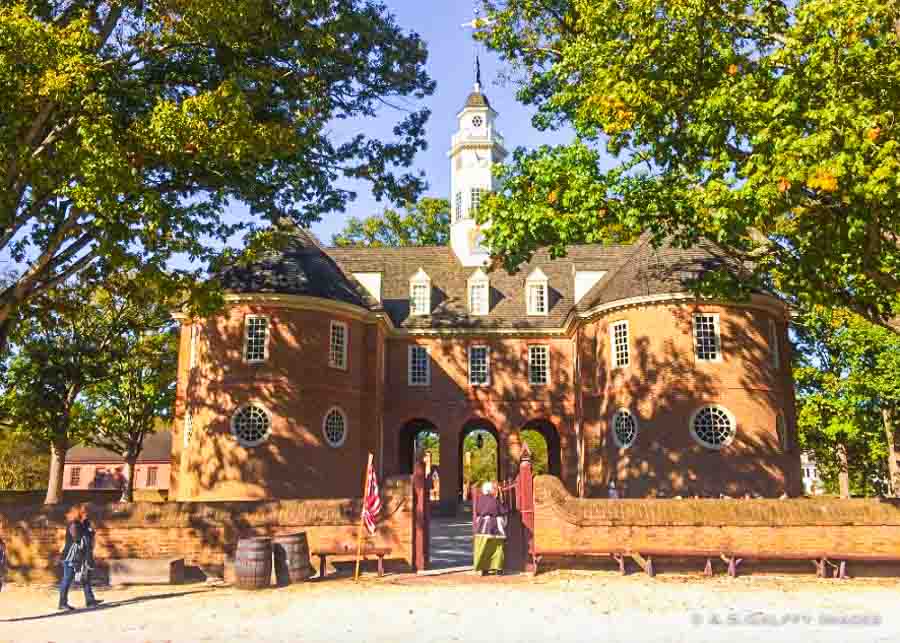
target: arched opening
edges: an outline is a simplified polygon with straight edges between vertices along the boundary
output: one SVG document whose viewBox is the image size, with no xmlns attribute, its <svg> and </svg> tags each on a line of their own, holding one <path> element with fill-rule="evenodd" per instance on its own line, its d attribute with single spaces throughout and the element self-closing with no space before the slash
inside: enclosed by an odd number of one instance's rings
<svg viewBox="0 0 900 643">
<path fill-rule="evenodd" d="M 464 502 L 469 500 L 468 493 L 471 485 L 490 480 L 496 480 L 500 479 L 499 436 L 497 430 L 488 420 L 477 419 L 466 422 L 460 435 L 459 452 L 460 483 L 459 496 Z"/>
<path fill-rule="evenodd" d="M 397 460 L 398 464 L 399 474 L 412 475 L 416 454 L 421 451 L 426 458 L 426 466 L 430 463 L 431 467 L 439 467 L 440 455 L 440 440 L 437 428 L 432 422 L 424 419 L 413 419 L 406 423 L 400 431 L 398 445 L 399 451 Z"/>
<path fill-rule="evenodd" d="M 520 439 L 528 445 L 532 455 L 532 461 L 535 475 L 548 473 L 557 477 L 561 477 L 561 449 L 559 435 L 554 425 L 546 419 L 537 419 L 527 423 L 520 432 Z"/>
</svg>

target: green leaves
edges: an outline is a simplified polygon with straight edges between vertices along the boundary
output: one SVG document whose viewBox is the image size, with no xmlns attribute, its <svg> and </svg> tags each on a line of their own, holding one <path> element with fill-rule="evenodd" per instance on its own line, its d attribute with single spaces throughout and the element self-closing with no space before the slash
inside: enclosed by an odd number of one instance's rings
<svg viewBox="0 0 900 643">
<path fill-rule="evenodd" d="M 559 255 L 567 242 L 606 240 L 648 229 L 657 241 L 672 236 L 685 245 L 709 238 L 755 268 L 753 279 L 806 302 L 844 305 L 875 323 L 885 325 L 897 314 L 900 288 L 900 195 L 897 171 L 900 132 L 893 117 L 900 95 L 900 53 L 896 7 L 873 0 L 821 1 L 733 0 L 717 4 L 698 0 L 640 0 L 623 4 L 615 0 L 513 0 L 488 4 L 496 23 L 483 38 L 520 73 L 519 99 L 537 108 L 537 127 L 572 126 L 579 137 L 574 143 L 514 155 L 512 164 L 499 171 L 505 187 L 481 212 L 494 223 L 487 240 L 509 266 L 528 259 L 535 249 L 546 244 Z M 602 144 L 617 160 L 611 169 L 598 152 Z"/>
<path fill-rule="evenodd" d="M 241 0 L 190 2 L 181 0 L 125 1 L 79 0 L 72 2 L 13 2 L 0 7 L 0 196 L 0 252 L 11 255 L 21 270 L 12 285 L 0 291 L 0 329 L 5 329 L 20 305 L 92 264 L 109 271 L 142 269 L 161 281 L 161 287 L 198 289 L 202 271 L 166 269 L 177 254 L 205 262 L 215 259 L 217 246 L 237 233 L 286 216 L 305 226 L 330 212 L 342 210 L 355 194 L 338 186 L 341 178 L 357 178 L 369 182 L 376 197 L 403 203 L 417 198 L 424 181 L 406 169 L 423 146 L 428 111 L 414 103 L 432 93 L 435 85 L 424 70 L 427 52 L 419 36 L 401 29 L 385 6 L 362 0 Z M 363 134 L 342 140 L 335 134 L 334 121 L 370 117 L 397 97 L 413 107 L 401 114 L 390 140 L 378 140 Z M 221 217 L 231 201 L 247 205 L 251 216 L 229 225 Z M 0 353 L 6 340 L 0 332 Z"/>
<path fill-rule="evenodd" d="M 396 247 L 407 246 L 447 245 L 449 238 L 450 219 L 449 202 L 445 199 L 425 197 L 418 202 L 408 206 L 404 215 L 392 209 L 386 209 L 383 213 L 374 215 L 364 219 L 351 218 L 342 231 L 333 236 L 332 245 L 342 246 Z"/>
</svg>

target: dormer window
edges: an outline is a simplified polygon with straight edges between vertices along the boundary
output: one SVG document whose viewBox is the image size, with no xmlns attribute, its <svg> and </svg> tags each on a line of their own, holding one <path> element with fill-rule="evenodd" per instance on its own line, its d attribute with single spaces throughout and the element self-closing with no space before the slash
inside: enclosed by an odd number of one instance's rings
<svg viewBox="0 0 900 643">
<path fill-rule="evenodd" d="M 410 279 L 410 314 L 414 316 L 430 315 L 431 311 L 431 281 L 429 276 L 420 268 L 418 272 Z"/>
<path fill-rule="evenodd" d="M 547 315 L 549 306 L 548 303 L 548 277 L 537 267 L 526 280 L 527 315 Z"/>
<path fill-rule="evenodd" d="M 479 268 L 468 280 L 468 306 L 469 314 L 474 315 L 486 315 L 489 311 L 489 277 Z"/>
</svg>

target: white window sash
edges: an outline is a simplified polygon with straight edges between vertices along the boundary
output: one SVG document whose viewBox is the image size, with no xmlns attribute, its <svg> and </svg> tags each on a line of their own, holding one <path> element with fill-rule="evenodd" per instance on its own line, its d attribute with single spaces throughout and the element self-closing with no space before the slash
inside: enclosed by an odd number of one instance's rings
<svg viewBox="0 0 900 643">
<path fill-rule="evenodd" d="M 488 284 L 480 281 L 469 285 L 469 302 L 470 314 L 477 315 L 483 315 L 487 314 Z M 481 295 L 473 302 L 473 293 L 478 293 Z"/>
<path fill-rule="evenodd" d="M 780 346 L 777 323 L 774 319 L 769 319 L 769 346 L 771 355 L 772 365 L 775 370 L 780 370 Z"/>
<path fill-rule="evenodd" d="M 427 348 L 420 346 L 408 346 L 408 386 L 426 386 L 430 385 L 430 356 Z M 413 367 L 414 363 L 414 357 L 417 350 L 423 350 L 425 355 L 424 365 L 425 381 L 414 381 L 414 371 Z"/>
<path fill-rule="evenodd" d="M 483 345 L 478 345 L 476 346 L 470 346 L 468 351 L 469 363 L 469 384 L 473 386 L 486 386 L 490 385 L 491 378 L 490 369 L 490 351 L 488 347 Z M 472 357 L 473 352 L 479 349 L 484 349 L 484 374 L 485 378 L 483 382 L 479 382 L 473 381 L 473 370 L 472 366 L 473 362 Z"/>
<path fill-rule="evenodd" d="M 528 380 L 530 385 L 549 385 L 550 381 L 550 355 L 548 346 L 528 346 Z M 543 381 L 536 381 L 533 377 L 533 364 L 535 353 L 540 353 L 544 356 L 543 365 Z"/>
<path fill-rule="evenodd" d="M 719 313 L 700 313 L 693 316 L 693 331 L 692 335 L 695 360 L 706 362 L 721 362 L 723 357 L 722 352 L 720 328 L 720 318 Z M 713 344 L 716 354 L 714 358 L 700 357 L 698 350 L 698 328 L 699 330 L 698 319 L 707 317 L 712 318 L 714 335 L 713 340 Z"/>
<path fill-rule="evenodd" d="M 611 365 L 613 369 L 622 368 L 626 367 L 630 365 L 630 329 L 627 319 L 611 323 L 609 327 L 609 332 L 611 351 Z M 625 356 L 625 362 L 621 364 L 618 361 L 616 342 L 616 328 L 624 326 L 625 330 L 626 349 Z"/>
<path fill-rule="evenodd" d="M 421 281 L 412 281 L 410 287 L 410 314 L 414 316 L 424 316 L 430 314 L 431 310 L 431 283 L 423 280 Z M 424 295 L 422 298 L 422 311 L 418 304 L 417 291 L 424 290 Z"/>
<path fill-rule="evenodd" d="M 329 331 L 329 343 L 328 347 L 329 355 L 329 367 L 336 368 L 342 370 L 347 370 L 348 340 L 348 327 L 346 323 L 337 321 L 331 321 Z M 334 354 L 334 329 L 339 327 L 342 331 L 342 344 L 340 353 L 337 360 Z"/>
<path fill-rule="evenodd" d="M 546 315 L 548 310 L 548 287 L 546 283 L 538 282 L 531 282 L 527 284 L 526 292 L 527 294 L 527 306 L 529 315 Z M 534 294 L 539 291 L 540 296 L 541 308 L 538 307 L 538 298 Z"/>
<path fill-rule="evenodd" d="M 246 315 L 244 321 L 244 343 L 243 352 L 244 360 L 248 363 L 261 363 L 267 361 L 269 356 L 268 346 L 270 331 L 270 321 L 268 316 L 256 315 Z M 257 320 L 261 319 L 265 321 L 265 335 L 263 339 L 263 358 L 250 359 L 248 356 L 248 351 L 250 344 L 250 325 L 251 320 Z"/>
</svg>

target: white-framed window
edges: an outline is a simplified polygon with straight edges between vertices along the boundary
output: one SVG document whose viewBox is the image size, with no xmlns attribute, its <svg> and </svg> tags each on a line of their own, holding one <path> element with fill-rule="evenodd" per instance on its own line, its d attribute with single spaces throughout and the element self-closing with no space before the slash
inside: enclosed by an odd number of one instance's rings
<svg viewBox="0 0 900 643">
<path fill-rule="evenodd" d="M 528 355 L 529 359 L 528 366 L 528 377 L 530 385 L 545 385 L 549 383 L 549 347 L 544 345 L 532 345 L 528 347 Z"/>
<path fill-rule="evenodd" d="M 613 366 L 615 368 L 627 367 L 630 363 L 629 336 L 629 324 L 627 320 L 622 320 L 610 324 L 610 335 Z"/>
<path fill-rule="evenodd" d="M 196 368 L 198 360 L 197 350 L 198 352 L 198 343 L 200 332 L 200 328 L 199 324 L 191 324 L 190 356 L 189 365 L 190 370 Z"/>
<path fill-rule="evenodd" d="M 786 421 L 783 412 L 779 411 L 776 416 L 776 431 L 779 449 L 783 453 L 787 453 L 790 449 L 790 437 L 788 433 Z"/>
<path fill-rule="evenodd" d="M 731 443 L 736 433 L 736 423 L 733 415 L 726 408 L 716 405 L 710 405 L 698 409 L 692 416 L 690 420 L 690 431 L 693 438 L 701 445 L 710 449 L 720 449 Z"/>
<path fill-rule="evenodd" d="M 158 467 L 154 466 L 149 466 L 147 470 L 147 486 L 150 488 L 156 488 L 158 483 Z"/>
<path fill-rule="evenodd" d="M 772 366 L 776 371 L 780 369 L 780 346 L 778 330 L 778 326 L 775 319 L 769 319 L 769 347 Z"/>
<path fill-rule="evenodd" d="M 633 414 L 628 410 L 623 408 L 618 410 L 613 416 L 611 424 L 613 436 L 615 442 L 619 448 L 627 448 L 632 446 L 637 437 L 638 429 L 637 421 Z"/>
<path fill-rule="evenodd" d="M 408 384 L 411 386 L 426 386 L 430 384 L 430 360 L 427 348 L 423 346 L 413 345 L 408 347 Z"/>
<path fill-rule="evenodd" d="M 455 195 L 454 208 L 454 215 L 456 223 L 464 219 L 464 210 L 463 191 L 457 191 Z"/>
<path fill-rule="evenodd" d="M 266 441 L 271 433 L 271 419 L 268 411 L 263 407 L 257 404 L 246 404 L 238 408 L 232 417 L 231 424 L 232 433 L 243 447 L 255 447 Z"/>
<path fill-rule="evenodd" d="M 183 440 L 184 448 L 187 448 L 190 442 L 191 437 L 192 433 L 192 414 L 189 408 L 185 413 L 183 429 Z"/>
<path fill-rule="evenodd" d="M 416 316 L 429 315 L 431 312 L 431 281 L 429 276 L 420 268 L 418 272 L 410 279 L 410 314 Z"/>
<path fill-rule="evenodd" d="M 347 367 L 347 344 L 348 328 L 346 323 L 332 320 L 330 324 L 329 365 L 334 368 L 345 370 Z"/>
<path fill-rule="evenodd" d="M 483 188 L 470 188 L 470 201 L 469 218 L 473 218 L 477 214 L 484 194 L 487 190 Z"/>
<path fill-rule="evenodd" d="M 548 279 L 541 269 L 537 267 L 526 280 L 527 315 L 546 315 L 549 309 L 548 294 Z"/>
<path fill-rule="evenodd" d="M 469 383 L 474 386 L 483 385 L 488 385 L 490 382 L 490 359 L 488 346 L 469 346 Z"/>
<path fill-rule="evenodd" d="M 340 407 L 335 406 L 330 409 L 323 419 L 323 435 L 328 445 L 334 448 L 342 446 L 346 440 L 347 434 L 347 422 L 346 415 Z"/>
<path fill-rule="evenodd" d="M 248 315 L 245 319 L 244 348 L 244 360 L 250 363 L 257 363 L 266 361 L 268 354 L 269 318 L 264 316 Z"/>
<path fill-rule="evenodd" d="M 70 486 L 76 487 L 80 485 L 81 475 L 81 467 L 72 467 L 70 470 Z"/>
<path fill-rule="evenodd" d="M 489 278 L 480 267 L 468 280 L 468 310 L 471 315 L 486 315 L 489 311 Z"/>
<path fill-rule="evenodd" d="M 702 361 L 721 361 L 719 313 L 704 313 L 693 315 L 693 331 L 696 359 Z"/>
</svg>

